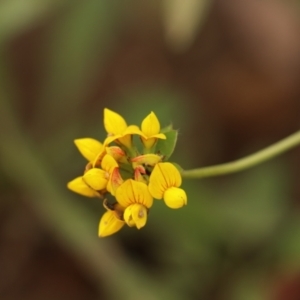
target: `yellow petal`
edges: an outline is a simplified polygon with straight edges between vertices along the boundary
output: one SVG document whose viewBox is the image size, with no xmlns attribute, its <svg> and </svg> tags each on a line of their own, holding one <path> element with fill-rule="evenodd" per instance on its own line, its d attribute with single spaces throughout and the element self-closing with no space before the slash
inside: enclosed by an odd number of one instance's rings
<svg viewBox="0 0 300 300">
<path fill-rule="evenodd" d="M 106 154 L 103 158 L 101 165 L 102 169 L 110 173 L 111 173 L 114 168 L 118 167 L 118 164 L 114 158 L 110 155 Z"/>
<path fill-rule="evenodd" d="M 92 162 L 98 154 L 100 152 L 103 150 L 103 144 L 98 141 L 94 139 L 90 138 L 80 138 L 82 139 L 78 139 L 74 140 L 74 142 L 81 154 L 90 162 Z"/>
<path fill-rule="evenodd" d="M 156 116 L 152 111 L 142 122 L 141 127 L 142 131 L 146 136 L 147 137 L 151 137 L 154 135 L 158 134 L 160 130 L 160 124 Z"/>
<path fill-rule="evenodd" d="M 145 207 L 149 208 L 151 207 L 153 203 L 153 199 L 149 192 L 146 184 L 142 182 L 138 182 L 131 179 L 127 179 L 116 191 L 116 196 L 118 203 L 124 207 L 126 207 L 135 203 L 143 204 Z"/>
<path fill-rule="evenodd" d="M 122 134 L 125 130 L 127 127 L 127 126 L 126 122 L 122 116 L 106 108 L 104 110 L 104 126 L 108 134 L 116 135 L 118 134 Z"/>
<path fill-rule="evenodd" d="M 114 196 L 116 191 L 120 186 L 123 182 L 123 180 L 120 174 L 119 169 L 120 168 L 116 168 L 111 172 L 107 186 L 107 190 Z"/>
<path fill-rule="evenodd" d="M 125 158 L 125 153 L 120 147 L 116 146 L 112 146 L 110 147 L 106 147 L 106 153 L 110 155 L 117 161 L 123 161 L 124 156 Z"/>
<path fill-rule="evenodd" d="M 158 139 L 166 139 L 166 135 L 162 133 L 159 133 L 154 135 L 151 137 Z"/>
<path fill-rule="evenodd" d="M 182 179 L 181 181 L 181 176 L 178 170 L 173 164 L 169 163 L 159 163 L 157 164 L 156 164 L 150 176 L 149 181 L 149 190 L 152 196 L 157 199 L 162 199 L 164 193 L 168 188 L 173 187 L 178 187 L 181 185 Z"/>
<path fill-rule="evenodd" d="M 125 209 L 124 215 L 124 219 L 127 224 L 131 227 L 135 226 L 139 229 L 145 226 L 145 225 L 147 221 L 147 208 L 144 206 L 140 204 L 132 204 Z"/>
<path fill-rule="evenodd" d="M 174 209 L 180 208 L 185 205 L 187 204 L 187 197 L 185 192 L 183 189 L 175 187 L 170 187 L 172 188 L 167 189 L 164 194 L 164 200 L 167 206 Z"/>
<path fill-rule="evenodd" d="M 132 135 L 134 134 L 146 137 L 143 132 L 139 129 L 139 127 L 135 125 L 131 125 L 127 127 L 125 131 L 124 131 L 122 135 L 124 136 L 129 134 Z"/>
<path fill-rule="evenodd" d="M 99 167 L 101 162 L 103 158 L 106 153 L 106 149 L 104 145 L 103 144 L 103 149 L 98 153 L 92 163 L 92 166 L 93 168 L 97 166 L 98 167 Z"/>
<path fill-rule="evenodd" d="M 146 171 L 144 167 L 142 166 L 138 166 L 134 168 L 134 177 L 135 181 L 141 182 L 145 182 L 143 183 L 148 184 L 148 182 L 144 177 L 142 174 L 146 174 Z"/>
<path fill-rule="evenodd" d="M 75 192 L 84 196 L 91 197 L 99 197 L 99 193 L 94 190 L 87 185 L 83 180 L 82 176 L 78 177 L 68 183 L 67 186 L 71 191 Z"/>
<path fill-rule="evenodd" d="M 92 189 L 97 190 L 101 190 L 106 188 L 109 177 L 109 175 L 107 172 L 97 168 L 92 168 L 94 169 L 91 169 L 84 174 L 83 179 L 89 187 L 90 186 Z"/>
<path fill-rule="evenodd" d="M 140 165 L 143 164 L 144 164 L 148 165 L 153 166 L 162 160 L 162 156 L 161 156 L 154 154 L 144 154 L 146 155 L 141 155 L 136 157 L 132 159 L 131 160 L 131 161 L 136 163 Z"/>
<path fill-rule="evenodd" d="M 105 212 L 100 221 L 99 226 L 98 233 L 99 237 L 105 237 L 113 234 L 120 230 L 123 226 L 124 226 L 125 222 L 119 219 L 114 212 L 115 211 L 108 211 L 106 212 Z"/>
<path fill-rule="evenodd" d="M 119 140 L 115 141 L 118 142 L 125 146 L 127 149 L 131 149 L 132 147 L 132 135 L 128 134 L 126 135 L 125 135 L 117 139 Z"/>
<path fill-rule="evenodd" d="M 146 139 L 142 137 L 141 139 L 143 144 L 146 149 L 148 149 L 152 148 L 152 146 L 156 143 L 157 139 L 155 138 L 148 138 Z"/>
</svg>

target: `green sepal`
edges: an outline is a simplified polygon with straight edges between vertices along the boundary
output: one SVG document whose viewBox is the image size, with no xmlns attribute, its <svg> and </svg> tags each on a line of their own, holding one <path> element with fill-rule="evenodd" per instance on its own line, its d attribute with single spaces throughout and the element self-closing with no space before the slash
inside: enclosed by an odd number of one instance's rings
<svg viewBox="0 0 300 300">
<path fill-rule="evenodd" d="M 160 130 L 160 133 L 164 133 L 164 134 L 168 132 L 173 130 L 173 125 L 171 124 L 165 127 Z"/>
<path fill-rule="evenodd" d="M 177 141 L 178 131 L 176 130 L 170 130 L 166 132 L 163 133 L 166 135 L 166 139 L 165 140 L 161 139 L 158 140 L 156 144 L 156 153 L 163 156 L 164 157 L 163 160 L 166 161 L 172 154 L 175 148 Z"/>
</svg>

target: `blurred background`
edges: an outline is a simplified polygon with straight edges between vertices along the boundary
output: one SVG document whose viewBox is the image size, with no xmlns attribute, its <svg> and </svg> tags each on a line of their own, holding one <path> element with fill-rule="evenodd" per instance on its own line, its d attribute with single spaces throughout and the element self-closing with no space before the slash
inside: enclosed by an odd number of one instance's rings
<svg viewBox="0 0 300 300">
<path fill-rule="evenodd" d="M 186 169 L 228 162 L 262 149 L 299 129 L 300 93 L 300 12 L 299 1 L 251 0 L 184 0 L 125 1 L 109 0 L 1 0 L 0 5 L 0 300 L 105 299 L 136 299 L 275 300 L 300 300 L 300 149 L 295 149 L 271 161 L 247 171 L 218 178 L 183 181 L 188 197 L 188 205 L 180 210 L 169 210 L 161 200 L 153 207 L 146 227 L 141 230 L 126 228 L 112 237 L 101 239 L 97 238 L 98 222 L 104 211 L 101 201 L 80 196 L 66 190 L 66 183 L 81 174 L 86 163 L 73 144 L 74 138 L 89 137 L 104 140 L 103 109 L 107 107 L 123 115 L 129 124 L 138 123 L 151 111 L 155 111 L 163 126 L 170 124 L 179 129 L 179 140 L 172 159 Z"/>
</svg>

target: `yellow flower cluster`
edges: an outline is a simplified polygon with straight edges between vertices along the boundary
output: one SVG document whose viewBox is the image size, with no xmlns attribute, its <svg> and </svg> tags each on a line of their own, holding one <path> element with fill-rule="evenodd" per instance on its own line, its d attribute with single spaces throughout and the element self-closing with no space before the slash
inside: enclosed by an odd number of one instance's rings
<svg viewBox="0 0 300 300">
<path fill-rule="evenodd" d="M 98 197 L 103 198 L 108 193 L 115 197 L 110 201 L 104 198 L 103 203 L 106 210 L 99 223 L 99 236 L 102 237 L 110 235 L 118 231 L 126 224 L 131 227 L 142 228 L 146 223 L 149 210 L 153 203 L 153 199 L 163 199 L 168 207 L 175 209 L 187 204 L 187 197 L 185 191 L 180 188 L 182 179 L 180 173 L 175 165 L 166 161 L 174 149 L 176 142 L 177 132 L 170 127 L 160 130 L 160 124 L 155 114 L 151 112 L 142 122 L 140 128 L 135 125 L 128 126 L 124 118 L 115 112 L 104 108 L 104 126 L 108 136 L 103 143 L 91 138 L 76 139 L 75 144 L 81 153 L 88 161 L 83 175 L 74 179 L 68 183 L 68 188 L 75 192 L 88 197 Z M 137 136 L 141 138 L 136 140 L 132 137 Z"/>
</svg>

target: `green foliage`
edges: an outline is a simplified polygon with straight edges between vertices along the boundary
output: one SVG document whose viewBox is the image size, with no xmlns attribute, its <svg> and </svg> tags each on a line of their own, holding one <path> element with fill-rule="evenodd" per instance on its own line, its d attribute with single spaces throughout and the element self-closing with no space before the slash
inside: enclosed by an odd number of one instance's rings
<svg viewBox="0 0 300 300">
<path fill-rule="evenodd" d="M 175 130 L 172 129 L 168 131 L 164 131 L 165 136 L 166 134 L 166 138 L 165 140 L 161 139 L 158 140 L 156 146 L 156 153 L 157 153 L 164 156 L 164 160 L 168 160 L 169 158 L 172 154 L 175 148 L 177 142 L 178 132 L 179 131 Z"/>
</svg>

